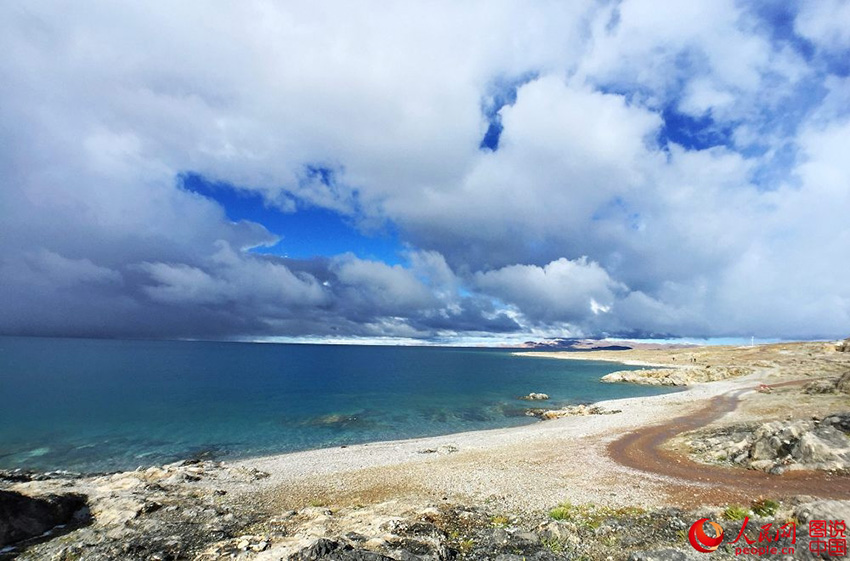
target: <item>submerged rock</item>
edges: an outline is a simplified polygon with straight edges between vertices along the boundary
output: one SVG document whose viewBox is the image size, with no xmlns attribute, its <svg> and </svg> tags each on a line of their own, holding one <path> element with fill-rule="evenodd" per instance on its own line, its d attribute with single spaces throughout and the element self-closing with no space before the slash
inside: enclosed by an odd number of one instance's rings
<svg viewBox="0 0 850 561">
<path fill-rule="evenodd" d="M 518 399 L 531 401 L 540 400 L 548 400 L 550 395 L 543 393 L 535 393 L 533 392 L 521 397 Z"/>
</svg>

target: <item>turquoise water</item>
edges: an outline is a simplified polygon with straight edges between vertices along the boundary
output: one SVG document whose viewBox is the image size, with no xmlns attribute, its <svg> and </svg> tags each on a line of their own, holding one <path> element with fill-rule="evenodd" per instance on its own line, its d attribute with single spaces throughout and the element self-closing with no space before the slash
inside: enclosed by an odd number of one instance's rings
<svg viewBox="0 0 850 561">
<path fill-rule="evenodd" d="M 616 398 L 659 394 L 666 390 L 642 386 L 602 384 L 598 380 L 605 372 L 625 368 L 611 363 L 516 357 L 503 350 L 437 348 L 62 339 L 0 337 L 0 468 L 61 469 L 86 472 L 128 469 L 199 455 L 230 458 L 519 425 L 538 421 L 523 414 L 530 404 L 516 398 L 531 392 L 544 392 L 552 396 L 546 407 Z"/>
</svg>

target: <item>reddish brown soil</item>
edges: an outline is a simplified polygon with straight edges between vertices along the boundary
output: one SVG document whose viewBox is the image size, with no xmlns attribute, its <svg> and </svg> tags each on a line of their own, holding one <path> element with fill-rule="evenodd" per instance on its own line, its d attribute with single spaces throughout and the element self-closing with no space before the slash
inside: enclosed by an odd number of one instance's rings
<svg viewBox="0 0 850 561">
<path fill-rule="evenodd" d="M 628 434 L 611 443 L 608 448 L 611 457 L 620 464 L 642 471 L 674 478 L 681 481 L 681 485 L 672 485 L 670 492 L 672 500 L 685 506 L 697 504 L 744 502 L 764 497 L 778 498 L 796 495 L 809 495 L 832 499 L 850 499 L 850 477 L 814 471 L 792 471 L 777 476 L 758 471 L 732 467 L 713 466 L 694 462 L 684 455 L 664 448 L 663 444 L 677 435 L 703 427 L 737 408 L 740 394 L 747 390 L 739 390 L 713 398 L 706 407 L 692 414 Z M 775 385 L 789 385 L 804 382 L 794 381 Z"/>
</svg>

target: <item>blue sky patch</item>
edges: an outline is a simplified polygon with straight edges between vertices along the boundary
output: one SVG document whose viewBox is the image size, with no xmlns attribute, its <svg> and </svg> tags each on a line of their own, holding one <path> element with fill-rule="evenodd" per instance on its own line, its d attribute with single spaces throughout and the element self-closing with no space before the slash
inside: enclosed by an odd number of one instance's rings
<svg viewBox="0 0 850 561">
<path fill-rule="evenodd" d="M 676 111 L 673 106 L 669 105 L 661 111 L 664 124 L 659 134 L 659 146 L 666 147 L 670 141 L 678 144 L 690 150 L 698 150 L 710 148 L 716 146 L 731 146 L 732 126 L 719 126 L 709 114 L 696 118 Z"/>
<path fill-rule="evenodd" d="M 815 53 L 815 48 L 812 42 L 796 33 L 794 25 L 798 10 L 795 2 L 760 1 L 742 5 L 748 6 L 750 11 L 763 22 L 774 44 L 786 44 L 790 46 L 807 61 L 811 61 Z"/>
<path fill-rule="evenodd" d="M 233 221 L 245 220 L 261 224 L 271 232 L 283 238 L 279 243 L 271 247 L 254 248 L 254 253 L 277 255 L 297 259 L 307 259 L 320 256 L 328 257 L 350 252 L 363 259 L 379 260 L 392 265 L 403 262 L 400 255 L 403 248 L 394 227 L 389 223 L 380 234 L 366 236 L 359 232 L 350 219 L 330 210 L 314 207 L 299 208 L 294 212 L 288 213 L 268 205 L 260 194 L 222 182 L 210 181 L 200 174 L 189 172 L 178 175 L 178 181 L 182 188 L 213 200 L 223 207 L 229 219 Z M 318 181 L 331 182 L 333 178 L 330 170 L 318 168 L 308 168 L 308 172 Z"/>
<path fill-rule="evenodd" d="M 504 106 L 511 106 L 515 104 L 518 90 L 521 86 L 534 80 L 539 75 L 535 72 L 528 72 L 514 78 L 506 78 L 502 77 L 494 80 L 481 104 L 482 113 L 489 123 L 488 128 L 479 145 L 479 149 L 494 151 L 498 150 L 500 138 L 503 128 L 500 111 Z"/>
</svg>

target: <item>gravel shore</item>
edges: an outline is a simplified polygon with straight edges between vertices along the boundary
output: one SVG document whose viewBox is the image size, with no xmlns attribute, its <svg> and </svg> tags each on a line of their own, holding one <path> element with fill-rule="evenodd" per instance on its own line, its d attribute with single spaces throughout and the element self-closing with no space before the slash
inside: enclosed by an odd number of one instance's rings
<svg viewBox="0 0 850 561">
<path fill-rule="evenodd" d="M 758 383 L 756 377 L 750 377 L 696 386 L 681 392 L 652 397 L 615 400 L 598 403 L 604 408 L 622 411 L 615 414 L 562 418 L 520 427 L 465 433 L 411 440 L 376 443 L 251 459 L 236 464 L 270 473 L 270 477 L 249 490 L 254 500 L 261 495 L 277 508 L 293 508 L 304 503 L 353 504 L 403 497 L 408 500 L 449 501 L 468 504 L 495 503 L 511 510 L 547 510 L 562 502 L 637 505 L 648 507 L 669 504 L 674 493 L 679 495 L 679 482 L 629 469 L 614 463 L 606 452 L 606 446 L 615 438 L 644 426 L 675 418 L 697 409 L 713 396 Z"/>
</svg>

